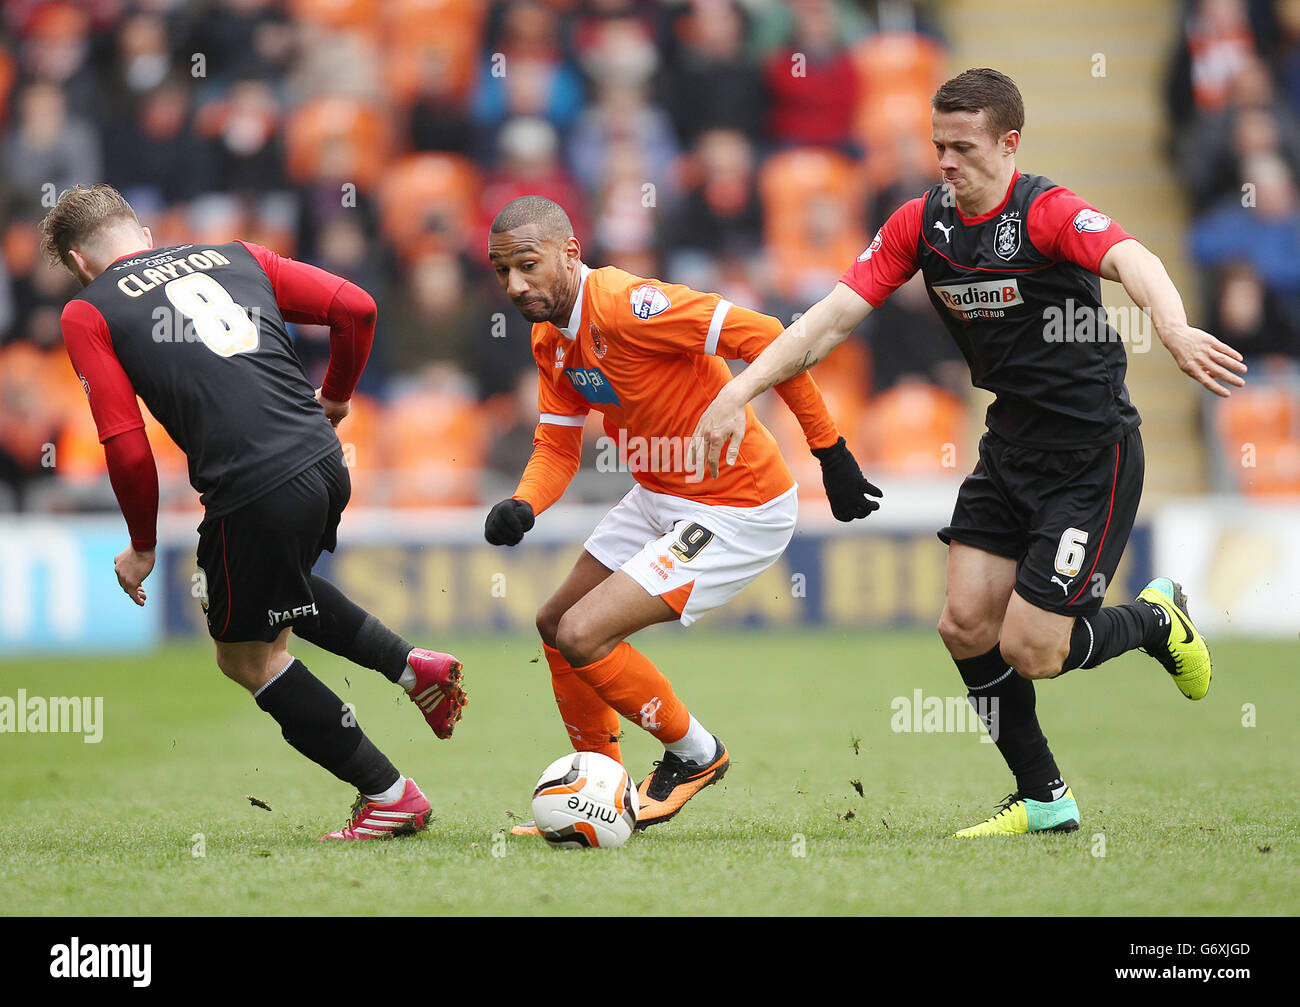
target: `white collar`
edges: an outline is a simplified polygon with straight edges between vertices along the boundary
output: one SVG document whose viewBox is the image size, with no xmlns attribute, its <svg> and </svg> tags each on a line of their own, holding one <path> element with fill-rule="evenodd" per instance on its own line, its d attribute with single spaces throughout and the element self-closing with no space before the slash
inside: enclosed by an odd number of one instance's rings
<svg viewBox="0 0 1300 1007">
<path fill-rule="evenodd" d="M 559 332 L 571 341 L 576 340 L 581 322 L 582 305 L 586 279 L 591 270 L 584 264 L 580 263 L 580 285 L 567 326 L 559 327 Z"/>
</svg>

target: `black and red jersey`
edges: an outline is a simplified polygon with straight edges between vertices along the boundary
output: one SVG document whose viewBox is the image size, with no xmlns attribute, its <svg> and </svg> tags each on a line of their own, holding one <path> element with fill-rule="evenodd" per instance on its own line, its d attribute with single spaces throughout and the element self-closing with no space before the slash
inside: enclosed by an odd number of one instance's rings
<svg viewBox="0 0 1300 1007">
<path fill-rule="evenodd" d="M 1130 237 L 1119 225 L 1068 190 L 1040 176 L 1016 173 L 1000 206 L 975 218 L 963 216 L 941 182 L 894 213 L 841 280 L 875 307 L 920 268 L 930 299 L 967 360 L 974 384 L 997 395 L 986 416 L 988 428 L 1012 443 L 1039 448 L 1104 446 L 1118 441 L 1141 422 L 1125 388 L 1126 349 L 1102 307 L 1098 271 L 1102 257 L 1116 243 Z"/>
<path fill-rule="evenodd" d="M 237 241 L 216 245 L 192 244 L 144 250 L 116 260 L 65 307 L 61 321 L 69 356 L 86 390 L 101 442 L 143 428 L 137 394 L 188 458 L 189 477 L 209 516 L 225 515 L 270 491 L 339 447 L 339 440 L 317 401 L 288 335 L 285 320 L 331 325 L 331 360 L 322 394 L 340 401 L 349 399 L 369 353 L 374 327 L 374 300 L 343 278 L 278 255 L 262 247 Z M 135 541 L 148 542 L 146 514 L 133 525 L 130 503 L 119 493 Z"/>
</svg>

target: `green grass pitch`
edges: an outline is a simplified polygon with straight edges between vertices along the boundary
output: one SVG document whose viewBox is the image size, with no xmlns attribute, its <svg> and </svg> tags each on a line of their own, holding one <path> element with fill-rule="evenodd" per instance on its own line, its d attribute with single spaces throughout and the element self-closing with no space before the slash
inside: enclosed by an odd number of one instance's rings
<svg viewBox="0 0 1300 1007">
<path fill-rule="evenodd" d="M 1300 744 L 1296 644 L 1213 640 L 1217 674 L 1207 700 L 1188 703 L 1153 661 L 1137 653 L 1038 687 L 1040 720 L 1083 811 L 1082 829 L 1072 835 L 961 842 L 950 832 L 984 818 L 1013 784 L 993 746 L 968 733 L 902 733 L 891 730 L 894 697 L 958 695 L 957 676 L 934 633 L 722 633 L 671 627 L 640 634 L 635 641 L 658 663 L 699 718 L 727 742 L 734 762 L 725 781 L 698 796 L 675 821 L 636 835 L 619 851 L 555 851 L 540 840 L 502 836 L 510 812 L 525 818 L 536 774 L 567 749 L 537 641 L 513 637 L 440 642 L 464 659 L 471 702 L 452 742 L 437 742 L 406 698 L 378 676 L 299 642 L 297 654 L 356 710 L 369 736 L 430 795 L 437 821 L 421 836 L 386 842 L 320 845 L 316 836 L 343 823 L 353 794 L 289 748 L 270 719 L 216 669 L 206 642 L 137 657 L 0 660 L 0 695 L 104 696 L 104 739 L 89 745 L 78 735 L 0 733 L 0 897 L 7 915 L 427 914 L 1294 914 L 1300 906 L 1295 763 Z M 623 753 L 638 780 L 658 755 L 653 740 L 629 726 Z"/>
</svg>

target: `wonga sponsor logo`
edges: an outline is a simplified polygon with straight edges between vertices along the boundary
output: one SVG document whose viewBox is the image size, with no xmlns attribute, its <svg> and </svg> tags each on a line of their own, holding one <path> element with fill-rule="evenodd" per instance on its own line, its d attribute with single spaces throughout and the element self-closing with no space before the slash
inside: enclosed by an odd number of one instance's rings
<svg viewBox="0 0 1300 1007">
<path fill-rule="evenodd" d="M 986 281 L 965 284 L 936 285 L 931 288 L 951 313 L 967 319 L 1001 317 L 1007 308 L 1024 304 L 1016 278 Z"/>
</svg>

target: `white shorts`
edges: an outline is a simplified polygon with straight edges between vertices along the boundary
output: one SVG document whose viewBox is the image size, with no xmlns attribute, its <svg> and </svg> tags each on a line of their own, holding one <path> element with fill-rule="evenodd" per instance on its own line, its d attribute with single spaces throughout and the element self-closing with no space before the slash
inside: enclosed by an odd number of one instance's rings
<svg viewBox="0 0 1300 1007">
<path fill-rule="evenodd" d="M 585 550 L 606 567 L 626 573 L 652 595 L 662 597 L 679 614 L 682 625 L 690 626 L 699 616 L 733 598 L 778 559 L 792 538 L 798 510 L 797 486 L 757 507 L 720 506 L 647 490 L 638 484 L 601 520 L 584 545 Z"/>
</svg>

